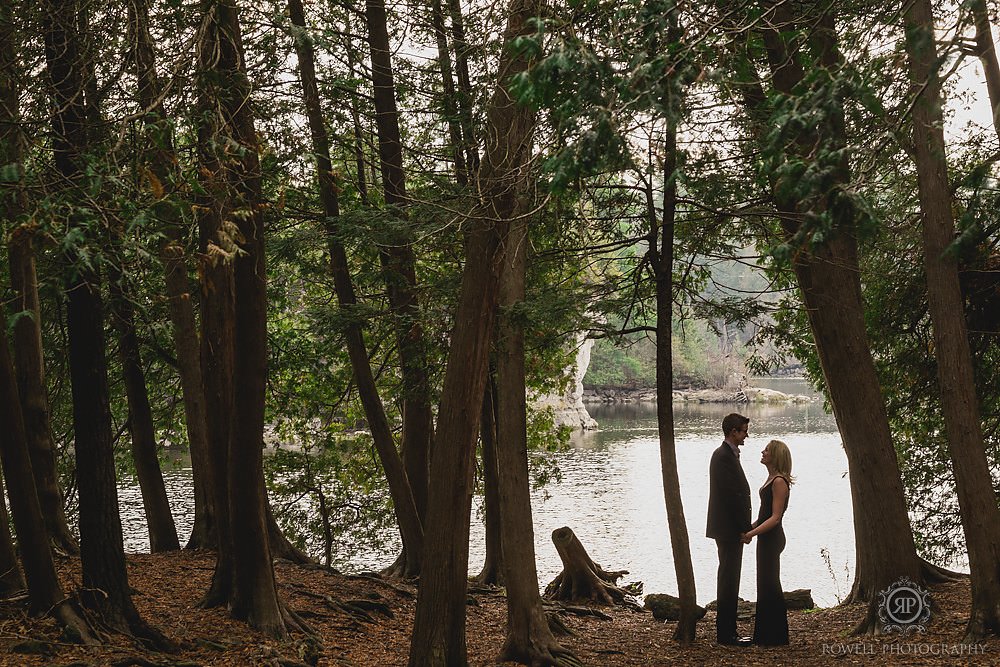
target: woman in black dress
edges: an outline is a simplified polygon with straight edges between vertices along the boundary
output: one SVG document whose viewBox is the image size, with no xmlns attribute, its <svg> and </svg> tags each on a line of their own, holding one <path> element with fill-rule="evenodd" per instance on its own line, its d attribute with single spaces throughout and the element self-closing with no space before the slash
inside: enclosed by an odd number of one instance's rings
<svg viewBox="0 0 1000 667">
<path fill-rule="evenodd" d="M 744 534 L 744 542 L 748 543 L 754 536 L 759 536 L 756 553 L 757 567 L 757 589 L 758 595 L 753 640 L 754 644 L 768 646 L 785 645 L 789 643 L 788 632 L 787 609 L 780 581 L 780 555 L 785 546 L 785 537 L 782 525 L 782 517 L 788 505 L 790 487 L 793 483 L 791 455 L 786 444 L 778 440 L 771 440 L 762 452 L 761 463 L 768 468 L 768 478 L 759 491 L 761 504 L 758 517 L 751 530 Z"/>
</svg>

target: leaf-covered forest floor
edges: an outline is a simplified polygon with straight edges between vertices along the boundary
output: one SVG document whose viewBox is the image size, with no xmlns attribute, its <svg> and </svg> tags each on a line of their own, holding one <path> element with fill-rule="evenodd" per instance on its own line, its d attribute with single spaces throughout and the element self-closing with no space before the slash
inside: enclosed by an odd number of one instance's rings
<svg viewBox="0 0 1000 667">
<path fill-rule="evenodd" d="M 856 639 L 848 635 L 864 611 L 859 606 L 790 613 L 791 647 L 721 647 L 714 644 L 714 617 L 711 611 L 699 624 L 695 645 L 680 648 L 672 639 L 674 624 L 656 622 L 650 614 L 607 608 L 612 620 L 570 615 L 562 619 L 575 634 L 561 639 L 587 665 L 843 665 L 866 664 L 928 665 L 1000 664 L 1000 639 L 992 637 L 978 646 L 976 654 L 957 655 L 968 613 L 969 585 L 963 580 L 930 589 L 936 609 L 924 635 L 902 639 L 897 636 Z M 128 560 L 130 581 L 139 612 L 181 646 L 177 654 L 150 653 L 125 636 L 111 635 L 102 647 L 85 647 L 61 642 L 55 622 L 26 616 L 23 600 L 0 602 L 0 665 L 105 666 L 150 665 L 289 666 L 317 663 L 314 644 L 301 635 L 282 642 L 271 640 L 230 619 L 224 609 L 200 609 L 196 605 L 208 586 L 215 558 L 208 552 L 185 552 L 159 555 L 129 555 Z M 311 624 L 322 645 L 318 665 L 367 667 L 405 665 L 415 607 L 414 587 L 367 577 L 352 577 L 281 562 L 276 566 L 282 598 Z M 504 639 L 505 602 L 501 592 L 472 589 L 467 617 L 467 636 L 470 665 L 493 665 Z M 61 558 L 59 568 L 67 591 L 79 583 L 79 561 Z M 20 654 L 28 641 L 48 654 Z M 741 621 L 741 632 L 751 634 L 752 624 Z M 391 617 L 379 610 L 379 602 L 386 605 Z"/>
</svg>

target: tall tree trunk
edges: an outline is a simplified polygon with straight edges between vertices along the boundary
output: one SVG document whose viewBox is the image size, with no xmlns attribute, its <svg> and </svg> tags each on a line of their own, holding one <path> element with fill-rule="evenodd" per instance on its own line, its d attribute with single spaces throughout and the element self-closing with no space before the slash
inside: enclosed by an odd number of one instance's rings
<svg viewBox="0 0 1000 667">
<path fill-rule="evenodd" d="M 156 73 L 155 52 L 149 31 L 148 0 L 130 0 L 128 5 L 131 54 L 137 81 L 136 98 L 144 112 L 143 120 L 149 144 L 145 157 L 154 195 L 153 212 L 163 228 L 165 238 L 160 254 L 164 269 L 168 303 L 184 403 L 186 425 L 191 456 L 195 506 L 194 523 L 186 548 L 207 548 L 216 546 L 214 507 L 208 490 L 209 476 L 207 421 L 198 338 L 182 242 L 183 222 L 178 215 L 177 205 L 169 195 L 179 181 L 171 124 L 162 103 L 163 88 Z"/>
<path fill-rule="evenodd" d="M 14 45 L 13 9 L 8 1 L 0 1 L 0 164 L 14 164 L 21 179 L 22 145 L 18 122 L 20 116 L 16 69 L 17 64 Z M 17 563 L 17 555 L 14 547 L 3 489 L 0 483 L 0 596 L 5 596 L 24 587 L 25 583 Z M 0 212 L 5 228 L 13 225 L 24 210 L 22 183 L 6 184 L 0 191 L 0 199 L 6 203 Z M 12 282 L 19 269 L 11 254 Z M 12 237 L 8 242 L 9 253 L 17 242 Z M 7 354 L 5 335 L 0 341 L 5 346 L 0 355 Z M 27 412 L 27 405 L 18 406 L 23 412 Z M 6 317 L 0 317 L 0 322 L 6 322 Z M 34 312 L 30 318 L 34 326 Z M 27 300 L 22 298 L 20 306 Z M 8 373 L 13 373 L 12 365 Z M 24 293 L 23 287 L 18 293 Z"/>
<path fill-rule="evenodd" d="M 142 361 L 131 297 L 123 283 L 124 279 L 120 271 L 111 269 L 110 284 L 112 318 L 118 332 L 119 352 L 129 412 L 128 425 L 131 437 L 131 450 L 142 497 L 148 529 L 151 553 L 176 550 L 180 547 L 159 463 L 154 425 Z"/>
<path fill-rule="evenodd" d="M 360 322 L 353 320 L 346 327 L 345 336 L 354 375 L 376 449 L 387 478 L 405 552 L 408 556 L 402 572 L 404 576 L 418 576 L 422 548 L 423 530 L 406 472 L 394 444 L 390 426 L 376 386 Z M 317 178 L 326 221 L 325 226 L 335 289 L 340 307 L 348 312 L 356 306 L 357 302 L 346 253 L 338 226 L 339 206 L 329 147 L 329 138 L 323 119 L 315 69 L 315 60 L 312 42 L 305 33 L 305 18 L 301 0 L 288 0 L 292 23 L 302 29 L 296 34 L 295 44 L 303 90 L 303 98 L 309 121 L 314 153 L 317 161 Z"/>
<path fill-rule="evenodd" d="M 228 490 L 228 459 L 233 407 L 232 390 L 234 320 L 234 295 L 232 261 L 234 250 L 233 230 L 222 223 L 229 213 L 226 179 L 215 141 L 221 133 L 222 120 L 218 109 L 217 70 L 221 56 L 213 0 L 203 0 L 201 5 L 208 27 L 197 47 L 198 69 L 198 101 L 200 121 L 198 128 L 198 156 L 203 193 L 195 207 L 199 229 L 199 259 L 201 327 L 201 365 L 207 421 L 209 476 L 209 488 L 216 517 L 217 539 L 217 558 L 211 586 L 201 604 L 207 607 L 227 604 L 232 594 L 233 557 Z"/>
<path fill-rule="evenodd" d="M 16 311 L 26 314 L 16 321 L 13 332 L 14 352 L 18 386 L 35 483 L 49 538 L 54 546 L 69 553 L 78 553 L 78 545 L 67 524 L 57 473 L 55 444 L 52 437 L 49 406 L 45 386 L 38 291 L 33 244 L 33 229 L 28 225 L 12 230 L 7 242 L 12 287 L 16 297 Z M 0 4 L 0 122 L 0 164 L 14 165 L 19 178 L 23 178 L 24 139 L 21 131 L 19 107 L 20 71 L 15 47 L 16 33 L 13 23 L 14 7 L 9 1 Z M 23 184 L 18 183 L 6 198 L 4 216 L 12 226 L 25 210 Z"/>
<path fill-rule="evenodd" d="M 198 331 L 193 308 L 184 250 L 178 242 L 170 241 L 161 248 L 161 260 L 164 265 L 168 301 L 179 370 L 191 458 L 195 505 L 192 531 L 185 548 L 190 549 L 216 548 L 218 543 L 216 509 L 211 487 L 211 470 L 207 408 Z"/>
<path fill-rule="evenodd" d="M 444 18 L 444 14 L 441 0 L 431 0 L 430 8 L 432 25 L 436 40 L 443 92 L 442 99 L 442 108 L 447 126 L 455 166 L 456 180 L 461 187 L 468 183 L 468 172 L 461 123 L 458 113 L 457 102 L 451 57 Z"/>
<path fill-rule="evenodd" d="M 231 615 L 274 637 L 285 637 L 289 626 L 301 627 L 278 598 L 267 530 L 262 453 L 267 372 L 266 275 L 259 146 L 249 99 L 250 87 L 246 72 L 238 5 L 226 0 L 205 3 L 207 27 L 206 40 L 213 57 L 209 69 L 218 83 L 211 101 L 215 103 L 224 136 L 243 149 L 224 163 L 227 201 L 239 226 L 229 234 L 238 247 L 233 264 L 234 321 L 232 354 L 240 362 L 233 365 L 232 386 L 233 394 L 226 476 L 229 511 L 229 529 L 232 548 L 232 587 L 228 602 Z"/>
<path fill-rule="evenodd" d="M 501 530 L 502 512 L 500 505 L 500 497 L 497 454 L 497 428 L 494 373 L 489 373 L 484 394 L 480 427 L 481 456 L 483 473 L 486 531 L 485 560 L 482 570 L 475 579 L 479 584 L 504 586 L 504 574 Z"/>
<path fill-rule="evenodd" d="M 143 621 L 134 607 L 126 570 L 116 482 L 111 428 L 101 280 L 96 267 L 83 261 L 69 249 L 67 254 L 67 321 L 79 503 L 81 554 L 85 603 L 100 614 L 107 625 L 119 630 L 132 633 L 153 643 L 164 643 L 162 635 Z M 76 27 L 80 9 L 76 3 L 56 3 L 46 0 L 42 7 L 46 65 L 52 89 L 53 127 L 52 141 L 56 168 L 66 184 L 64 194 L 71 200 L 79 196 L 78 189 L 84 186 L 82 160 L 88 148 L 88 121 L 82 93 L 85 83 L 81 69 L 85 66 Z M 101 241 L 83 220 L 71 218 L 70 225 L 78 232 L 83 244 L 101 245 Z"/>
<path fill-rule="evenodd" d="M 683 645 L 694 641 L 698 617 L 695 581 L 688 533 L 681 494 L 677 465 L 673 406 L 672 335 L 674 246 L 677 199 L 677 122 L 681 112 L 681 91 L 677 73 L 680 68 L 674 67 L 675 74 L 665 82 L 663 106 L 665 114 L 662 219 L 658 222 L 651 189 L 647 195 L 651 227 L 649 238 L 656 293 L 656 360 L 657 416 L 662 479 L 672 554 L 680 602 L 680 617 L 673 637 Z M 678 44 L 681 39 L 676 7 L 672 2 L 668 8 L 667 45 Z"/>
<path fill-rule="evenodd" d="M 510 316 L 512 308 L 524 301 L 528 244 L 526 220 L 513 221 L 505 243 L 504 268 L 500 286 L 499 302 L 502 309 L 496 332 L 497 379 L 495 412 L 497 416 L 497 464 L 499 475 L 500 513 L 507 601 L 507 635 L 499 660 L 510 660 L 529 665 L 546 665 L 573 664 L 574 656 L 557 642 L 550 629 L 542 607 L 536 567 L 527 452 L 526 382 L 524 329 L 518 319 Z"/>
<path fill-rule="evenodd" d="M 944 140 L 938 55 L 936 51 L 932 7 L 929 0 L 914 0 L 904 12 L 904 21 L 910 75 L 916 100 L 913 106 L 913 135 L 922 219 L 922 232 L 929 312 L 932 324 L 942 409 L 969 558 L 972 594 L 971 611 L 964 642 L 976 642 L 988 632 L 1000 635 L 1000 516 L 986 452 L 965 316 L 964 302 L 959 282 L 957 258 L 951 248 L 955 235 Z"/>
<path fill-rule="evenodd" d="M 380 256 L 386 277 L 388 299 L 393 315 L 402 374 L 403 416 L 402 456 L 418 513 L 422 520 L 426 514 L 428 469 L 433 429 L 433 420 L 430 399 L 431 395 L 425 351 L 426 346 L 416 291 L 416 262 L 410 233 L 403 233 L 394 238 L 390 246 L 380 248 Z M 370 49 L 376 125 L 378 134 L 379 158 L 386 204 L 397 209 L 399 215 L 404 215 L 408 205 L 399 121 L 384 0 L 366 0 L 366 19 Z M 407 551 L 407 559 L 420 558 Z M 406 570 L 412 570 L 415 564 L 407 563 Z"/>
<path fill-rule="evenodd" d="M 975 35 L 976 51 L 983 67 L 992 114 L 994 129 L 1000 139 L 1000 69 L 987 8 L 986 0 L 970 0 L 968 6 L 972 13 L 975 26 Z"/>
<path fill-rule="evenodd" d="M 25 581 L 17 562 L 17 554 L 10 529 L 10 517 L 7 510 L 6 502 L 0 495 L 0 596 L 5 598 L 25 588 Z M 4 493 L 2 481 L 0 481 L 0 494 Z"/>
<path fill-rule="evenodd" d="M 854 516 L 857 567 L 850 601 L 870 603 L 865 618 L 855 630 L 859 633 L 877 632 L 877 594 L 903 576 L 922 582 L 922 573 L 907 515 L 900 474 L 881 389 L 868 343 L 855 235 L 855 220 L 842 212 L 836 223 L 836 234 L 819 247 L 799 248 L 793 267 L 803 299 L 838 427 L 842 435 L 848 460 Z M 775 89 L 783 95 L 792 95 L 804 76 L 798 57 L 776 30 L 762 30 Z M 840 60 L 831 13 L 826 13 L 814 34 L 822 66 L 835 71 Z M 787 240 L 795 240 L 800 221 L 799 201 L 777 198 L 777 183 L 771 183 Z M 768 100 L 758 82 L 743 87 L 745 102 L 754 119 L 758 138 L 763 137 L 762 113 Z M 841 113 L 831 127 L 825 128 L 826 135 L 813 134 L 800 137 L 798 149 L 807 156 L 817 142 L 845 143 Z M 775 25 L 795 26 L 786 6 L 778 4 L 772 16 Z M 849 165 L 843 162 L 836 182 L 843 184 L 850 183 Z"/>
<path fill-rule="evenodd" d="M 471 50 L 466 38 L 464 22 L 461 6 L 461 0 L 447 0 L 452 29 L 452 37 L 455 54 L 455 70 L 458 87 L 456 102 L 461 127 L 465 162 L 470 176 L 474 177 L 479 171 L 480 159 L 476 134 L 473 119 L 473 96 L 469 70 L 469 54 Z"/>
<path fill-rule="evenodd" d="M 359 94 L 355 91 L 350 97 L 349 107 L 352 119 L 352 127 L 354 143 L 354 154 L 357 172 L 356 176 L 358 192 L 362 205 L 368 205 L 368 183 L 366 175 L 366 162 L 364 152 L 364 139 L 359 110 Z M 349 76 L 354 80 L 359 76 L 355 69 L 357 65 L 357 58 L 353 43 L 348 38 L 345 45 Z M 345 21 L 345 30 L 350 31 L 350 24 Z"/>
<path fill-rule="evenodd" d="M 474 450 L 488 365 L 489 345 L 495 316 L 502 259 L 501 241 L 518 206 L 519 182 L 525 177 L 535 120 L 532 110 L 517 105 L 507 90 L 512 77 L 528 68 L 527 58 L 513 51 L 514 40 L 530 31 L 528 20 L 541 12 L 540 0 L 514 0 L 511 4 L 497 76 L 497 86 L 488 108 L 488 122 L 493 131 L 480 177 L 481 204 L 469 222 L 465 264 L 442 395 L 432 470 L 425 538 L 425 552 L 409 661 L 411 667 L 430 665 L 466 665 L 465 618 L 470 507 L 468 491 L 471 483 Z"/>
<path fill-rule="evenodd" d="M 33 614 L 47 613 L 64 626 L 66 635 L 82 643 L 97 644 L 96 635 L 85 619 L 65 597 L 57 576 L 39 501 L 35 490 L 27 441 L 11 356 L 9 351 L 5 327 L 0 327 L 0 425 L 0 456 L 11 505 L 11 512 L 18 537 L 18 546 L 28 588 L 29 608 Z M 15 583 L 15 576 L 5 572 L 3 579 L 4 584 Z M 6 322 L 5 310 L 0 305 L 0 322 Z M 3 529 L 9 544 L 9 530 L 5 525 Z M 13 573 L 20 578 L 14 562 Z M 6 11 L 6 6 L 0 5 L 0 11 Z"/>
</svg>

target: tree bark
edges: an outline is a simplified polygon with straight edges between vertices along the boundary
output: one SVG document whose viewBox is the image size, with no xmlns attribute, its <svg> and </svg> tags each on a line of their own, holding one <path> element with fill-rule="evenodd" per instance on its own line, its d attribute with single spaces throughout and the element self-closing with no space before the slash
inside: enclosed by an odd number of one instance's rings
<svg viewBox="0 0 1000 667">
<path fill-rule="evenodd" d="M 943 130 L 938 56 L 936 51 L 932 7 L 929 0 L 914 0 L 905 10 L 906 47 L 913 90 L 916 97 L 912 110 L 914 143 L 922 224 L 922 233 L 928 304 L 933 330 L 941 404 L 969 558 L 972 594 L 971 611 L 964 642 L 979 641 L 988 632 L 1000 635 L 1000 516 L 986 452 L 958 270 L 957 257 L 951 248 L 955 235 Z"/>
<path fill-rule="evenodd" d="M 465 147 L 458 111 L 452 63 L 441 0 L 432 0 L 430 6 L 432 25 L 436 41 L 443 92 L 441 101 L 452 151 L 452 158 L 455 166 L 456 180 L 461 187 L 468 184 L 468 167 L 466 162 Z"/>
<path fill-rule="evenodd" d="M 289 626 L 300 627 L 297 619 L 284 607 L 277 594 L 267 530 L 262 453 L 267 372 L 266 273 L 264 246 L 264 226 L 258 141 L 250 104 L 250 85 L 246 73 L 238 7 L 234 2 L 206 0 L 204 5 L 207 28 L 204 54 L 212 58 L 207 67 L 218 84 L 209 100 L 218 112 L 218 128 L 225 138 L 242 148 L 236 155 L 229 155 L 222 165 L 226 181 L 224 206 L 231 209 L 238 228 L 228 232 L 235 246 L 233 254 L 233 358 L 240 361 L 232 365 L 232 407 L 227 454 L 225 458 L 229 529 L 232 551 L 232 576 L 229 603 L 231 615 L 274 637 L 285 637 Z"/>
<path fill-rule="evenodd" d="M 38 498 L 35 491 L 26 436 L 14 372 L 7 341 L 6 327 L 0 327 L 0 420 L 4 426 L 0 430 L 0 450 L 15 529 L 18 535 L 18 545 L 28 587 L 30 612 L 34 614 L 46 613 L 50 608 L 62 600 L 63 594 L 58 581 Z M 5 570 L 4 583 L 12 583 L 21 577 L 16 562 L 12 562 L 12 577 Z M 0 305 L 0 321 L 6 321 L 4 309 Z M 9 540 L 9 529 L 5 524 L 3 531 Z"/>
<path fill-rule="evenodd" d="M 95 632 L 86 619 L 64 595 L 57 576 L 40 503 L 35 489 L 27 440 L 12 360 L 9 351 L 5 327 L 0 327 L 0 424 L 0 458 L 7 483 L 14 525 L 18 535 L 18 546 L 28 589 L 29 611 L 34 614 L 47 613 L 63 626 L 66 637 L 74 641 L 89 644 L 99 643 Z M 15 562 L 11 562 L 11 571 L 5 571 L 2 580 L 4 586 L 18 583 L 20 575 Z M 11 537 L 6 522 L 2 530 L 8 544 Z M 4 308 L 0 305 L 0 322 L 6 321 Z"/>
<path fill-rule="evenodd" d="M 353 320 L 346 327 L 345 336 L 354 375 L 376 449 L 387 478 L 406 557 L 400 574 L 409 577 L 419 575 L 422 550 L 423 528 L 406 471 L 395 447 L 390 426 L 375 381 L 360 322 Z M 312 43 L 305 34 L 305 18 L 301 0 L 288 0 L 292 23 L 301 29 L 295 40 L 303 91 L 303 99 L 309 121 L 314 153 L 317 161 L 317 179 L 325 216 L 324 230 L 326 234 L 336 294 L 340 307 L 347 312 L 356 307 L 357 302 L 346 253 L 338 226 L 339 204 L 330 155 L 328 134 L 323 119 L 315 69 L 315 60 Z"/>
<path fill-rule="evenodd" d="M 545 596 L 550 599 L 567 602 L 602 605 L 623 604 L 629 606 L 638 606 L 629 601 L 627 592 L 619 588 L 615 582 L 628 571 L 606 571 L 598 564 L 593 561 L 582 544 L 570 528 L 563 527 L 553 531 L 552 540 L 563 564 L 563 569 L 555 579 L 546 586 Z"/>
<path fill-rule="evenodd" d="M 669 533 L 680 603 L 680 617 L 673 637 L 683 645 L 694 641 L 698 615 L 695 581 L 677 467 L 672 391 L 673 385 L 672 350 L 673 275 L 675 224 L 677 203 L 677 119 L 680 114 L 680 87 L 676 75 L 665 83 L 664 98 L 665 121 L 664 142 L 662 221 L 658 222 L 651 190 L 647 195 L 650 212 L 650 250 L 656 290 L 656 358 L 657 414 L 661 471 Z M 672 6 L 668 11 L 667 44 L 678 43 L 681 37 L 677 22 L 676 7 Z"/>
<path fill-rule="evenodd" d="M 502 511 L 500 505 L 500 498 L 497 451 L 498 443 L 497 421 L 495 411 L 495 385 L 492 372 L 487 380 L 482 407 L 480 426 L 481 457 L 483 474 L 486 530 L 485 560 L 482 570 L 475 578 L 476 582 L 483 585 L 504 586 L 504 576 L 502 540 L 501 533 Z"/>
<path fill-rule="evenodd" d="M 477 138 L 473 121 L 473 97 L 469 69 L 469 54 L 471 50 L 467 42 L 461 5 L 461 0 L 447 0 L 452 29 L 452 38 L 455 54 L 455 71 L 458 87 L 456 99 L 457 110 L 459 115 L 466 167 L 471 178 L 475 178 L 479 171 L 480 161 Z"/>
<path fill-rule="evenodd" d="M 989 17 L 985 0 L 970 0 L 968 4 L 975 23 L 975 39 L 977 54 L 983 67 L 987 86 L 988 97 L 991 106 L 994 129 L 1000 139 L 1000 64 L 998 60 Z"/>
<path fill-rule="evenodd" d="M 155 431 L 136 328 L 131 298 L 123 284 L 124 278 L 118 270 L 112 270 L 110 284 L 112 318 L 118 332 L 119 352 L 129 412 L 128 425 L 131 437 L 131 450 L 142 497 L 148 529 L 151 553 L 179 550 L 180 546 L 159 463 Z"/>
<path fill-rule="evenodd" d="M 214 506 L 208 488 L 209 476 L 207 420 L 198 338 L 182 242 L 183 224 L 177 213 L 177 205 L 170 196 L 179 179 L 175 166 L 178 162 L 173 143 L 172 128 L 162 103 L 163 88 L 156 73 L 155 52 L 149 29 L 148 0 L 130 0 L 128 7 L 131 51 L 137 82 L 137 100 L 144 111 L 143 121 L 150 146 L 145 157 L 155 201 L 151 209 L 163 227 L 165 240 L 159 252 L 164 268 L 167 297 L 184 403 L 185 419 L 191 456 L 195 504 L 194 523 L 186 549 L 216 547 Z"/>
<path fill-rule="evenodd" d="M 218 543 L 216 510 L 211 489 L 211 470 L 207 408 L 198 331 L 193 308 L 184 250 L 177 241 L 169 241 L 161 248 L 161 260 L 164 265 L 168 301 L 179 370 L 191 458 L 195 505 L 192 531 L 185 548 L 190 549 L 216 548 Z"/>
<path fill-rule="evenodd" d="M 233 409 L 233 380 L 234 294 L 232 263 L 235 247 L 233 230 L 222 222 L 231 212 L 224 168 L 216 148 L 216 138 L 221 135 L 223 122 L 219 110 L 218 73 L 221 47 L 213 0 L 202 0 L 201 7 L 208 26 L 197 46 L 197 80 L 199 115 L 197 150 L 203 194 L 197 197 L 196 216 L 199 229 L 198 273 L 200 277 L 201 341 L 200 353 L 207 422 L 209 476 L 207 485 L 216 517 L 217 557 L 211 585 L 200 605 L 207 607 L 227 605 L 232 595 L 234 547 L 232 542 L 228 490 L 228 460 Z"/>
<path fill-rule="evenodd" d="M 110 418 L 109 395 L 100 274 L 94 265 L 84 263 L 68 249 L 65 256 L 67 276 L 67 321 L 79 503 L 81 554 L 85 604 L 100 614 L 105 624 L 123 632 L 130 632 L 152 644 L 165 645 L 165 637 L 141 619 L 133 604 L 126 570 L 116 482 Z M 85 86 L 82 70 L 85 66 L 76 26 L 80 9 L 75 3 L 57 3 L 47 0 L 42 5 L 45 58 L 52 91 L 53 125 L 53 146 L 56 168 L 64 180 L 64 195 L 71 200 L 79 197 L 78 189 L 85 185 L 82 158 L 88 147 L 88 120 L 82 92 Z M 83 243 L 101 245 L 100 241 L 82 220 L 71 218 L 70 225 L 78 231 Z"/>
<path fill-rule="evenodd" d="M 441 401 L 432 470 L 425 538 L 425 551 L 409 661 L 411 667 L 427 665 L 466 665 L 465 618 L 470 507 L 469 493 L 475 444 L 488 365 L 489 345 L 492 332 L 502 260 L 501 240 L 507 235 L 508 221 L 518 208 L 519 184 L 527 170 L 535 121 L 533 110 L 517 105 L 507 90 L 512 77 L 528 68 L 527 58 L 512 51 L 513 40 L 529 32 L 529 19 L 539 14 L 540 0 L 512 0 L 503 40 L 504 50 L 499 63 L 496 89 L 488 108 L 488 124 L 493 130 L 479 182 L 481 203 L 467 224 L 466 258 Z"/>
<path fill-rule="evenodd" d="M 920 582 L 922 573 L 907 515 L 899 469 L 880 386 L 867 338 L 853 215 L 841 209 L 836 222 L 836 235 L 820 246 L 799 248 L 793 263 L 834 412 L 848 458 L 855 525 L 857 559 L 856 574 L 850 601 L 869 603 L 868 613 L 855 632 L 878 632 L 876 606 L 879 593 L 903 575 Z M 775 91 L 790 97 L 805 76 L 797 55 L 775 29 L 762 30 Z M 835 69 L 840 60 L 832 16 L 828 11 L 813 34 L 823 67 Z M 837 113 L 832 127 L 824 128 L 825 135 L 814 133 L 799 138 L 797 149 L 805 156 L 820 142 L 844 145 L 842 113 Z M 762 114 L 768 100 L 758 82 L 743 86 L 744 98 L 760 140 L 763 135 Z M 775 204 L 781 216 L 786 240 L 795 241 L 800 222 L 800 202 L 776 198 Z M 795 26 L 786 5 L 776 5 L 771 19 L 774 25 Z M 837 184 L 850 183 L 849 165 L 844 161 L 837 176 Z M 772 178 L 772 192 L 780 191 Z"/>
<path fill-rule="evenodd" d="M 56 466 L 56 450 L 51 431 L 49 404 L 45 388 L 38 291 L 33 244 L 33 228 L 27 225 L 12 229 L 8 240 L 8 255 L 12 287 L 16 300 L 16 311 L 24 314 L 15 321 L 13 331 L 14 353 L 18 386 L 35 483 L 50 540 L 54 546 L 68 553 L 78 553 L 79 547 L 67 524 Z M 23 179 L 24 139 L 20 123 L 19 101 L 21 73 L 16 48 L 17 33 L 13 24 L 14 8 L 8 1 L 0 4 L 0 164 L 15 165 L 19 180 Z M 4 216 L 12 228 L 26 209 L 23 183 L 17 183 L 5 199 Z"/>
<path fill-rule="evenodd" d="M 388 298 L 393 315 L 402 376 L 403 414 L 402 457 L 418 514 L 422 521 L 426 514 L 429 461 L 433 431 L 433 420 L 430 399 L 431 394 L 425 352 L 425 340 L 416 292 L 416 261 L 409 232 L 396 235 L 390 246 L 381 246 L 379 252 L 386 281 Z M 380 167 L 386 204 L 397 209 L 399 215 L 405 216 L 408 203 L 401 140 L 384 0 L 366 0 L 366 21 L 368 29 Z M 419 563 L 407 563 L 406 570 L 419 569 Z M 407 552 L 407 560 L 420 557 Z"/>
<path fill-rule="evenodd" d="M 560 645 L 553 635 L 543 610 L 539 591 L 534 544 L 527 451 L 525 340 L 523 325 L 510 315 L 510 309 L 524 301 L 528 247 L 527 222 L 522 219 L 513 222 L 505 242 L 504 271 L 501 281 L 499 301 L 502 311 L 498 321 L 496 340 L 497 374 L 495 407 L 501 540 L 503 547 L 504 582 L 507 590 L 507 635 L 499 657 L 502 662 L 510 660 L 529 665 L 573 665 L 576 657 Z"/>
</svg>

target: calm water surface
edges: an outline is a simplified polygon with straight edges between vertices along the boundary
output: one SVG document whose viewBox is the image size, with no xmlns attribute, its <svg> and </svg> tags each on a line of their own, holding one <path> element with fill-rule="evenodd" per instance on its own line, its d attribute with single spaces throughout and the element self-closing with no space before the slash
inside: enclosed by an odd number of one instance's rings
<svg viewBox="0 0 1000 667">
<path fill-rule="evenodd" d="M 715 599 L 716 544 L 704 536 L 708 486 L 708 466 L 711 453 L 721 442 L 721 418 L 735 410 L 751 418 L 750 434 L 742 451 L 742 463 L 753 491 L 754 516 L 760 506 L 756 491 L 766 478 L 766 469 L 759 462 L 761 448 L 773 437 L 787 442 L 792 452 L 796 479 L 784 523 L 788 543 L 782 557 L 782 582 L 785 589 L 810 588 L 818 605 L 830 606 L 849 591 L 854 561 L 854 537 L 846 457 L 832 416 L 825 413 L 820 402 L 780 405 L 675 404 L 678 469 L 700 604 Z M 610 570 L 628 569 L 625 581 L 644 581 L 646 593 L 677 591 L 666 522 L 654 404 L 588 405 L 601 430 L 576 435 L 571 449 L 554 455 L 563 478 L 532 494 L 537 563 L 542 587 L 561 570 L 561 563 L 549 536 L 554 529 L 567 525 L 575 531 L 594 560 Z M 189 534 L 193 512 L 190 469 L 183 466 L 163 470 L 181 540 Z M 126 483 L 119 489 L 127 551 L 149 551 L 138 487 Z M 755 600 L 754 543 L 744 551 L 741 598 Z M 481 570 L 484 552 L 482 523 L 474 520 L 470 542 L 470 573 Z M 397 553 L 360 553 L 355 565 L 361 570 L 389 565 Z M 802 380 L 770 380 L 753 383 L 791 393 L 810 393 Z"/>
</svg>

